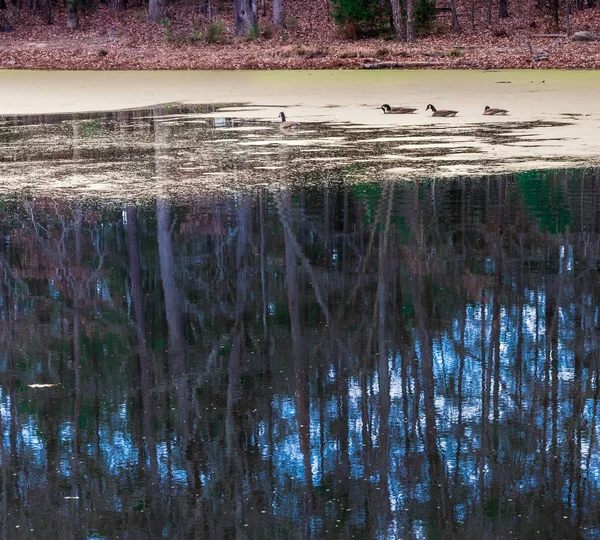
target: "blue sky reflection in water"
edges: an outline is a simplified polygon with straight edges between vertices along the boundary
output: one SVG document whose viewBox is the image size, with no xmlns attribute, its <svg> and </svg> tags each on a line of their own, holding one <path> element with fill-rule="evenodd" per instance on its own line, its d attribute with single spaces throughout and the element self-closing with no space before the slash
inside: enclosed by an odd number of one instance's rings
<svg viewBox="0 0 600 540">
<path fill-rule="evenodd" d="M 1 199 L 0 312 L 0 432 L 2 536 L 8 538 L 597 538 L 600 507 L 598 420 L 600 369 L 599 354 L 600 172 L 596 169 L 531 172 L 493 177 L 374 182 L 349 181 L 344 167 L 328 169 L 318 181 L 254 187 L 177 199 L 149 197 L 143 203 L 12 195 Z"/>
</svg>

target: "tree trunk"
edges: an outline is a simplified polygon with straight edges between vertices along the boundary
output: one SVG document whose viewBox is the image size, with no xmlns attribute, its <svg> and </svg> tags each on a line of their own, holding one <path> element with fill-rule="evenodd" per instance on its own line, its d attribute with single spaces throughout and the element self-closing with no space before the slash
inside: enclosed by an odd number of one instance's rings
<svg viewBox="0 0 600 540">
<path fill-rule="evenodd" d="M 507 18 L 509 17 L 508 8 L 508 0 L 500 0 L 499 3 L 499 18 Z"/>
<path fill-rule="evenodd" d="M 401 8 L 399 0 L 391 0 L 392 14 L 394 28 L 397 40 L 404 40 L 404 34 L 402 22 L 402 15 Z"/>
<path fill-rule="evenodd" d="M 407 0 L 406 5 L 406 42 L 412 42 L 414 38 L 414 0 Z"/>
<path fill-rule="evenodd" d="M 156 22 L 161 20 L 164 16 L 164 0 L 149 0 L 148 15 L 148 20 L 152 22 Z"/>
<path fill-rule="evenodd" d="M 50 25 L 53 24 L 52 0 L 46 0 L 46 10 L 45 8 L 46 14 L 46 24 Z"/>
<path fill-rule="evenodd" d="M 275 27 L 279 28 L 283 27 L 285 19 L 285 9 L 284 0 L 273 0 L 273 23 Z M 263 12 L 264 10 L 264 0 L 263 1 Z"/>
<path fill-rule="evenodd" d="M 558 29 L 559 27 L 559 0 L 550 0 L 550 8 L 555 28 Z"/>
<path fill-rule="evenodd" d="M 460 28 L 457 12 L 456 0 L 451 0 L 450 2 L 450 6 L 452 18 L 452 26 L 453 32 L 457 32 L 461 29 Z"/>
<path fill-rule="evenodd" d="M 490 24 L 492 23 L 492 0 L 487 0 L 487 23 Z"/>
<path fill-rule="evenodd" d="M 70 29 L 79 29 L 79 24 L 77 4 L 76 0 L 69 0 L 67 3 L 67 27 Z"/>
<path fill-rule="evenodd" d="M 250 31 L 257 28 L 258 24 L 256 13 L 254 7 L 255 1 L 251 0 L 234 0 L 234 6 L 236 25 L 235 35 L 247 37 Z"/>
</svg>

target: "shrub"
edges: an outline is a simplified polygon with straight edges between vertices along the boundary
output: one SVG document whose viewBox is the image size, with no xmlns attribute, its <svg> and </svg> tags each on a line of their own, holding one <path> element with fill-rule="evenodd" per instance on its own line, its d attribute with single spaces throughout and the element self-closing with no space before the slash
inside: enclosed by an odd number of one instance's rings
<svg viewBox="0 0 600 540">
<path fill-rule="evenodd" d="M 435 0 L 418 0 L 415 6 L 415 10 L 414 14 L 415 18 L 415 31 L 418 33 L 425 33 L 430 31 L 436 16 L 436 11 Z"/>
<path fill-rule="evenodd" d="M 88 121 L 80 123 L 80 135 L 83 137 L 92 137 L 98 135 L 101 131 L 101 123 L 94 121 Z"/>
<path fill-rule="evenodd" d="M 225 25 L 223 21 L 217 21 L 219 22 L 209 24 L 206 31 L 206 39 L 207 43 L 217 43 L 220 41 L 225 30 Z"/>
<path fill-rule="evenodd" d="M 246 36 L 249 41 L 253 41 L 259 38 L 261 36 L 257 27 L 252 27 L 248 32 L 247 36 Z"/>
<path fill-rule="evenodd" d="M 450 50 L 448 54 L 449 57 L 454 58 L 460 57 L 462 53 L 460 48 L 454 48 Z"/>
<path fill-rule="evenodd" d="M 333 18 L 336 23 L 342 30 L 344 36 L 354 35 L 354 32 L 357 36 L 368 35 L 374 35 L 389 27 L 389 12 L 376 0 L 331 0 L 333 8 Z"/>
<path fill-rule="evenodd" d="M 171 20 L 165 17 L 160 22 L 164 29 L 164 37 L 166 41 L 172 41 L 173 37 L 173 25 Z"/>
<path fill-rule="evenodd" d="M 201 40 L 201 30 L 200 23 L 198 20 L 194 19 L 193 24 L 193 31 L 191 39 L 192 39 L 192 42 L 197 42 Z"/>
<path fill-rule="evenodd" d="M 284 27 L 288 29 L 293 30 L 297 28 L 298 26 L 298 19 L 293 16 L 289 16 L 285 18 L 284 23 Z"/>
</svg>

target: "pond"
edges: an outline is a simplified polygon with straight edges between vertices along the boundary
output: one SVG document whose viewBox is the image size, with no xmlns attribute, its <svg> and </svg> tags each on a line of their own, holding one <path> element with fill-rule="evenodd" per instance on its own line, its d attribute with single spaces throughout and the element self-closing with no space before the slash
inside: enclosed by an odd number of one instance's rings
<svg viewBox="0 0 600 540">
<path fill-rule="evenodd" d="M 551 168 L 493 175 L 436 175 L 427 158 L 455 152 L 428 146 L 423 131 L 381 125 L 365 134 L 360 126 L 313 121 L 296 135 L 281 132 L 273 122 L 240 118 L 230 111 L 249 111 L 240 104 L 195 106 L 174 105 L 109 113 L 0 118 L 0 319 L 0 435 L 2 534 L 4 538 L 593 538 L 600 537 L 600 455 L 598 451 L 600 391 L 600 168 Z M 389 151 L 404 137 L 413 141 L 401 154 Z M 510 127 L 525 134 L 530 125 Z"/>
</svg>

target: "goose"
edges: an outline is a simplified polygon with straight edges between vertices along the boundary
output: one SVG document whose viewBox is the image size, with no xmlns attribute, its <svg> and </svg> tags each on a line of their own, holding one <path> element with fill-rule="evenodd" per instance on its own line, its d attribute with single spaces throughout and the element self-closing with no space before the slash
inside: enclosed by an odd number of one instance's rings
<svg viewBox="0 0 600 540">
<path fill-rule="evenodd" d="M 489 106 L 485 106 L 485 108 L 483 114 L 486 115 L 505 115 L 509 112 L 508 111 L 504 109 L 494 108 L 490 108 Z"/>
<path fill-rule="evenodd" d="M 292 129 L 296 129 L 300 127 L 300 124 L 296 122 L 290 121 L 286 121 L 286 117 L 284 112 L 280 112 L 279 115 L 281 118 L 281 124 L 279 125 L 280 129 L 287 130 Z"/>
<path fill-rule="evenodd" d="M 459 111 L 449 110 L 437 110 L 432 104 L 428 104 L 426 110 L 432 110 L 432 116 L 435 117 L 455 117 L 458 112 Z"/>
<path fill-rule="evenodd" d="M 381 107 L 382 111 L 383 109 L 384 114 L 409 114 L 414 112 L 418 109 L 414 108 L 402 107 L 392 107 L 388 104 L 383 104 Z"/>
</svg>

